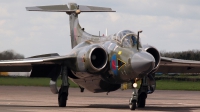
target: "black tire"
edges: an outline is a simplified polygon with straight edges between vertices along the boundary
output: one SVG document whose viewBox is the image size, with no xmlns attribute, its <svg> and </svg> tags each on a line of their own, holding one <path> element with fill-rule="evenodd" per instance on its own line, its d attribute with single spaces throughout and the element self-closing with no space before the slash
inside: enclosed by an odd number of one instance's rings
<svg viewBox="0 0 200 112">
<path fill-rule="evenodd" d="M 69 86 L 62 86 L 62 84 L 60 90 L 59 88 L 58 97 L 58 103 L 59 107 L 66 107 L 67 102 L 68 92 Z"/>
<path fill-rule="evenodd" d="M 145 93 L 141 93 L 138 97 L 137 106 L 140 108 L 144 108 L 146 103 L 147 94 Z"/>
<path fill-rule="evenodd" d="M 136 108 L 136 100 L 132 100 L 132 97 L 129 102 L 129 106 L 130 110 L 135 110 Z"/>
<path fill-rule="evenodd" d="M 66 107 L 67 98 L 67 94 L 65 93 L 61 93 L 63 94 L 59 94 L 58 101 L 59 107 Z"/>
</svg>

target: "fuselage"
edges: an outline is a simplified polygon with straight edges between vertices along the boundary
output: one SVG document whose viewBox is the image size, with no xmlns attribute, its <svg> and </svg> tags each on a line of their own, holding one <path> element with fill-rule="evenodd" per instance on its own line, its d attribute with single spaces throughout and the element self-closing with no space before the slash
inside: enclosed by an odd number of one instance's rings
<svg viewBox="0 0 200 112">
<path fill-rule="evenodd" d="M 98 45 L 102 47 L 107 53 L 108 57 L 107 63 L 105 67 L 102 71 L 97 73 L 79 72 L 75 72 L 72 70 L 73 75 L 77 78 L 75 78 L 71 77 L 72 80 L 79 85 L 93 92 L 104 92 L 113 91 L 119 88 L 121 84 L 121 83 L 128 82 L 140 77 L 140 75 L 145 75 L 153 69 L 155 60 L 153 58 L 150 54 L 142 50 L 141 44 L 140 46 L 140 50 L 137 49 L 136 35 L 132 32 L 128 30 L 123 30 L 125 31 L 121 31 L 116 34 L 106 37 L 100 37 L 96 36 L 84 37 L 81 39 L 86 39 L 73 48 L 72 52 L 76 53 L 77 52 L 85 47 L 92 45 Z M 141 60 L 143 56 L 147 57 L 149 56 L 151 61 L 150 63 L 146 65 L 142 65 L 142 70 L 139 70 L 140 67 L 135 67 L 134 63 L 137 63 L 137 60 L 143 61 L 145 60 Z M 107 89 L 103 89 L 105 88 L 100 86 L 111 86 Z M 146 69 L 143 67 L 147 67 Z M 106 84 L 101 84 L 104 83 Z"/>
</svg>

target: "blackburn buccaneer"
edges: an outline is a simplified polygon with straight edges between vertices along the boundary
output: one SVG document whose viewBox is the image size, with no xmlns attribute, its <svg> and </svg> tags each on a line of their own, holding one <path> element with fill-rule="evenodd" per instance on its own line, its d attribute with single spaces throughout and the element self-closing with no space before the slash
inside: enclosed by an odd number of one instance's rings
<svg viewBox="0 0 200 112">
<path fill-rule="evenodd" d="M 47 6 L 27 7 L 26 9 L 29 11 L 36 11 L 59 12 L 64 12 L 69 15 L 70 31 L 72 50 L 68 55 L 60 56 L 56 53 L 52 54 L 47 54 L 29 57 L 29 58 L 14 60 L 0 60 L 0 72 L 31 72 L 30 77 L 50 77 L 50 87 L 52 92 L 58 95 L 58 101 L 59 107 L 65 107 L 68 96 L 69 79 L 76 83 L 80 88 L 82 92 L 86 89 L 94 93 L 105 92 L 110 92 L 118 90 L 121 86 L 121 84 L 129 82 L 133 84 L 133 92 L 131 97 L 128 103 L 131 110 L 135 110 L 137 106 L 139 108 L 145 107 L 146 101 L 147 96 L 155 91 L 156 87 L 155 74 L 156 72 L 163 73 L 200 73 L 200 61 L 192 61 L 169 58 L 165 57 L 161 57 L 159 51 L 155 47 L 148 45 L 142 47 L 140 40 L 140 35 L 141 31 L 134 32 L 130 30 L 123 30 L 109 36 L 98 36 L 92 35 L 84 31 L 84 29 L 79 24 L 78 15 L 85 12 L 115 12 L 110 8 L 90 6 L 78 5 L 74 3 L 69 3 L 69 5 L 57 5 Z M 57 78 L 61 75 L 62 81 L 61 89 L 57 90 L 56 84 Z M 137 80 L 141 80 L 140 88 L 136 91 L 137 84 Z"/>
</svg>

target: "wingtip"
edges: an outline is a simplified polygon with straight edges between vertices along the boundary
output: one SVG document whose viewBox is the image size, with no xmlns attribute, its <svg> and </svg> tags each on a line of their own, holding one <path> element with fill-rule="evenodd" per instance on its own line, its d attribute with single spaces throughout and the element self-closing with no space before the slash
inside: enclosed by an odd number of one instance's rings
<svg viewBox="0 0 200 112">
<path fill-rule="evenodd" d="M 37 7 L 26 7 L 26 10 L 29 11 L 41 11 L 41 9 Z"/>
</svg>

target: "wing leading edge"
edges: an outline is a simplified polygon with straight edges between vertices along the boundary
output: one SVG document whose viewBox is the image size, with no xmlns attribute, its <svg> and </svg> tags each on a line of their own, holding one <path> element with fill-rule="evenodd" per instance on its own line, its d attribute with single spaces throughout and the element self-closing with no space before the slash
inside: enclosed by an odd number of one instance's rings
<svg viewBox="0 0 200 112">
<path fill-rule="evenodd" d="M 163 57 L 161 57 L 161 61 L 158 71 L 157 69 L 157 73 L 200 73 L 200 61 L 186 60 L 178 59 Z"/>
<path fill-rule="evenodd" d="M 76 57 L 70 55 L 67 55 L 63 56 L 52 56 L 46 57 L 30 58 L 21 59 L 11 60 L 0 60 L 0 72 L 30 72 L 32 68 L 32 66 L 39 65 L 45 65 L 60 64 L 64 62 L 67 63 L 71 63 L 69 62 L 76 58 Z"/>
</svg>

